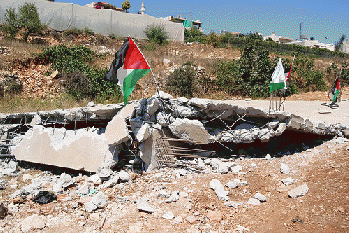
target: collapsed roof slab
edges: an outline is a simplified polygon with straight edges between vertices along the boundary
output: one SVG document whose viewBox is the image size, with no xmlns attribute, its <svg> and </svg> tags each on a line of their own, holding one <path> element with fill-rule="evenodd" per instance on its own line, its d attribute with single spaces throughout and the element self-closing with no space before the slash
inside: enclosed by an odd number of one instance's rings
<svg viewBox="0 0 349 233">
<path fill-rule="evenodd" d="M 20 119 L 22 124 L 30 123 L 34 116 L 38 116 L 43 119 L 49 119 L 60 121 L 62 122 L 67 121 L 85 121 L 106 120 L 110 120 L 123 108 L 123 104 L 111 104 L 105 105 L 99 104 L 92 107 L 81 107 L 69 109 L 58 109 L 50 111 L 43 111 L 23 113 L 18 113 L 8 114 L 0 113 L 0 122 L 9 121 L 12 119 Z"/>
<path fill-rule="evenodd" d="M 19 160 L 30 162 L 69 168 L 77 170 L 82 170 L 92 172 L 97 172 L 97 169 L 107 163 L 113 160 L 112 148 L 110 148 L 104 135 L 98 135 L 97 130 L 78 129 L 80 130 L 67 130 L 64 128 L 55 129 L 51 128 L 45 128 L 41 125 L 36 125 L 25 133 L 26 134 L 14 139 L 20 141 L 19 143 L 11 147 L 12 154 Z"/>
</svg>

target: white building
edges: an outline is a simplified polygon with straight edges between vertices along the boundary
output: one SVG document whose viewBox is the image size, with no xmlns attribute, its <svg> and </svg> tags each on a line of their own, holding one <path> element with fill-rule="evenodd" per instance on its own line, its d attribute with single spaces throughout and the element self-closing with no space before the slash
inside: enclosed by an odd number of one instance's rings
<svg viewBox="0 0 349 233">
<path fill-rule="evenodd" d="M 314 48 L 312 47 L 322 48 L 329 49 L 327 50 L 333 51 L 335 50 L 335 46 L 332 44 L 328 44 L 322 43 L 317 40 L 310 40 L 306 39 L 300 40 L 295 40 L 291 38 L 280 36 L 278 36 L 274 33 L 273 33 L 269 36 L 264 36 L 263 39 L 266 40 L 270 38 L 270 39 L 281 44 L 292 44 L 309 47 Z M 347 48 L 348 53 L 349 51 L 349 47 L 348 47 Z M 349 46 L 349 44 L 347 45 L 347 46 Z"/>
<path fill-rule="evenodd" d="M 281 44 L 289 43 L 293 41 L 294 41 L 294 39 L 286 37 L 281 36 L 277 36 L 274 32 L 269 36 L 263 36 L 263 40 L 272 39 L 272 40 Z"/>
<path fill-rule="evenodd" d="M 296 40 L 298 41 L 294 41 L 286 44 L 292 44 L 304 46 L 313 48 L 315 47 L 320 48 L 324 48 L 334 52 L 335 48 L 334 44 L 330 44 L 322 43 L 317 40 Z"/>
<path fill-rule="evenodd" d="M 349 53 L 349 40 L 345 40 L 347 41 L 344 41 L 340 49 L 340 51 L 341 51 L 345 53 Z"/>
</svg>

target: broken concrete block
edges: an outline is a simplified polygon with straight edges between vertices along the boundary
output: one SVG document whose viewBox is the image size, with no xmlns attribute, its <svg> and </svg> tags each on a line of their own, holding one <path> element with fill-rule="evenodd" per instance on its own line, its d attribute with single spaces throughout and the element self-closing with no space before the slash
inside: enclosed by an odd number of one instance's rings
<svg viewBox="0 0 349 233">
<path fill-rule="evenodd" d="M 104 135 L 100 135 L 95 131 L 89 131 L 85 129 L 80 129 L 75 131 L 71 130 L 45 128 L 40 125 L 35 125 L 32 129 L 28 130 L 18 145 L 11 147 L 11 151 L 17 160 L 27 161 L 31 162 L 70 168 L 77 170 L 83 170 L 92 172 L 96 172 L 98 168 L 103 165 L 106 158 L 113 158 L 112 154 L 109 150 L 109 146 Z"/>
<path fill-rule="evenodd" d="M 150 171 L 158 166 L 157 161 L 157 157 L 155 148 L 156 144 L 156 140 L 157 140 L 161 137 L 160 134 L 159 130 L 155 129 L 154 129 L 151 134 L 151 136 L 147 138 L 144 142 L 140 144 L 139 149 L 140 147 L 140 157 L 144 163 L 145 165 L 145 169 L 148 171 Z"/>
<path fill-rule="evenodd" d="M 126 123 L 126 119 L 130 118 L 133 114 L 135 110 L 134 107 L 135 103 L 132 103 L 125 106 L 108 124 L 106 128 L 105 135 L 107 139 L 109 145 L 115 145 L 120 144 L 129 140 L 130 138 Z"/>
<path fill-rule="evenodd" d="M 210 135 L 209 134 L 200 121 L 196 120 L 183 119 L 177 118 L 173 123 L 169 125 L 169 127 L 171 131 L 174 135 L 178 137 L 186 140 L 190 142 L 201 144 L 208 144 L 209 142 Z"/>
<path fill-rule="evenodd" d="M 286 130 L 287 124 L 285 123 L 279 123 L 279 125 L 275 132 L 275 136 L 279 136 Z"/>
<path fill-rule="evenodd" d="M 167 126 L 173 122 L 174 120 L 174 118 L 170 115 L 172 114 L 167 114 L 163 112 L 159 112 L 156 117 L 156 119 L 157 123 L 161 125 L 162 126 Z"/>
<path fill-rule="evenodd" d="M 150 124 L 146 123 L 141 126 L 141 127 L 138 131 L 136 135 L 136 138 L 138 142 L 142 142 L 148 138 L 151 134 L 151 128 Z"/>
<path fill-rule="evenodd" d="M 210 188 L 214 190 L 219 200 L 229 201 L 229 197 L 227 196 L 229 192 L 224 190 L 224 187 L 219 180 L 215 179 L 212 179 L 210 183 Z"/>
<path fill-rule="evenodd" d="M 208 105 L 212 102 L 208 99 L 201 99 L 197 98 L 193 98 L 189 101 L 189 105 L 194 106 L 192 107 L 196 107 L 200 109 L 207 109 Z"/>
<path fill-rule="evenodd" d="M 304 123 L 304 119 L 302 117 L 296 116 L 292 114 L 291 118 L 288 123 L 288 128 L 298 130 L 302 128 Z"/>
<path fill-rule="evenodd" d="M 155 93 L 155 96 L 161 96 L 159 97 L 165 100 L 173 99 L 173 96 L 169 94 L 162 91 L 157 92 L 159 93 Z"/>
<path fill-rule="evenodd" d="M 152 97 L 147 100 L 147 111 L 146 109 L 147 114 L 151 116 L 155 114 L 160 107 L 160 102 L 157 97 Z"/>
<path fill-rule="evenodd" d="M 150 206 L 146 199 L 142 198 L 138 200 L 137 203 L 137 208 L 139 211 L 143 211 L 149 213 L 153 213 L 155 211 L 154 207 Z"/>
<path fill-rule="evenodd" d="M 32 127 L 35 125 L 41 124 L 41 117 L 37 114 L 35 114 L 30 124 Z"/>
</svg>

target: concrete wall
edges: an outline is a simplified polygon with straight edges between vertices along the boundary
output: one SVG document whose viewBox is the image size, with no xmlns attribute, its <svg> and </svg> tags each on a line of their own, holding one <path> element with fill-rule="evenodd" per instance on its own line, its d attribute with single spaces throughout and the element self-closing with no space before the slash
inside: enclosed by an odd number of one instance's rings
<svg viewBox="0 0 349 233">
<path fill-rule="evenodd" d="M 0 22 L 4 22 L 4 14 L 9 7 L 17 8 L 26 2 L 31 3 L 35 3 L 42 22 L 48 26 L 56 30 L 61 31 L 73 28 L 83 29 L 86 27 L 93 30 L 96 33 L 107 35 L 114 35 L 118 37 L 125 37 L 130 36 L 139 39 L 146 39 L 144 31 L 148 25 L 159 25 L 163 26 L 168 34 L 170 40 L 175 41 L 184 41 L 184 25 L 157 18 L 144 14 L 135 14 L 120 12 L 108 9 L 96 9 L 69 3 L 51 2 L 44 0 L 18 0 L 14 1 L 6 0 L 0 0 Z"/>
</svg>

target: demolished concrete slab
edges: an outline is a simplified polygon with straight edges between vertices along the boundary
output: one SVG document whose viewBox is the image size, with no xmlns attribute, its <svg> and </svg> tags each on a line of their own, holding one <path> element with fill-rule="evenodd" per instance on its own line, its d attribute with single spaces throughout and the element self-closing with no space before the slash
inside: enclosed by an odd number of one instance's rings
<svg viewBox="0 0 349 233">
<path fill-rule="evenodd" d="M 196 120 L 190 120 L 186 118 L 185 119 L 177 118 L 173 123 L 169 125 L 169 127 L 171 131 L 174 135 L 178 137 L 197 144 L 208 144 L 209 142 L 210 136 L 206 129 L 205 129 L 203 124 L 200 121 Z"/>
<path fill-rule="evenodd" d="M 30 162 L 51 165 L 79 170 L 83 170 L 92 172 L 96 172 L 98 168 L 103 165 L 106 160 L 113 160 L 113 154 L 110 152 L 108 143 L 104 135 L 98 135 L 96 130 L 92 130 L 80 129 L 75 131 L 71 130 L 67 130 L 63 128 L 59 129 L 45 128 L 40 125 L 36 125 L 32 129 L 28 130 L 24 136 L 21 136 L 21 140 L 19 144 L 11 147 L 11 151 L 17 160 L 29 161 Z"/>
</svg>

